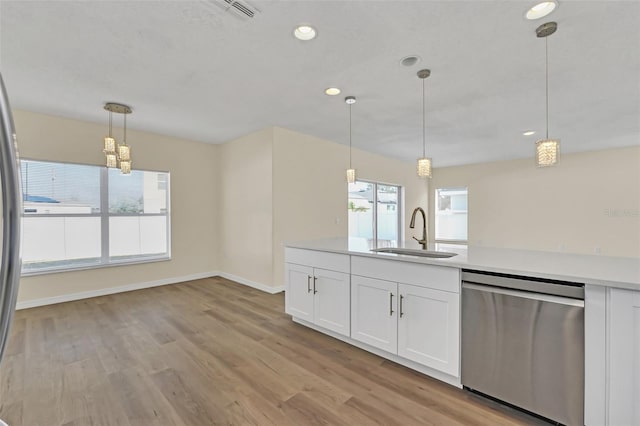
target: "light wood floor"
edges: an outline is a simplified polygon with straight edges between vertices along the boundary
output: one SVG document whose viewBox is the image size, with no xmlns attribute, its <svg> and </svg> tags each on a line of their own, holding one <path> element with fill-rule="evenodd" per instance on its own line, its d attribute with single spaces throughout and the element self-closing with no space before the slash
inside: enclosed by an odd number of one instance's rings
<svg viewBox="0 0 640 426">
<path fill-rule="evenodd" d="M 284 314 L 283 295 L 269 295 L 220 278 L 211 278 L 191 282 L 19 311 L 16 315 L 7 352 L 0 369 L 0 417 L 12 426 L 63 425 L 279 425 L 457 425 L 535 424 L 535 419 L 496 405 L 294 323 Z"/>
</svg>

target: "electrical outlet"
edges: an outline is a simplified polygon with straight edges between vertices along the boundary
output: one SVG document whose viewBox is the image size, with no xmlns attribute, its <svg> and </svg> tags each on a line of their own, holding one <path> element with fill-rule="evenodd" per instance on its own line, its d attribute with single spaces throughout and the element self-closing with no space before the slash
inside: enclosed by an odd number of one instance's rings
<svg viewBox="0 0 640 426">
<path fill-rule="evenodd" d="M 563 252 L 565 251 L 566 247 L 564 243 L 560 243 L 558 246 L 558 251 Z"/>
<path fill-rule="evenodd" d="M 596 255 L 600 255 L 602 251 L 601 252 L 601 247 L 597 246 L 594 248 L 594 252 Z"/>
</svg>

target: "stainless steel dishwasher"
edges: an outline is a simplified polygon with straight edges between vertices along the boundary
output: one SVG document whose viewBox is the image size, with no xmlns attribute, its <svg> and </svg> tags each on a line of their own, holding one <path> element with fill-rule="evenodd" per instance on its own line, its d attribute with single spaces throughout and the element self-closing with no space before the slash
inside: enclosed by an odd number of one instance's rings
<svg viewBox="0 0 640 426">
<path fill-rule="evenodd" d="M 462 353 L 461 378 L 463 386 L 469 390 L 492 397 L 559 423 L 570 425 L 584 425 L 584 285 L 580 284 L 501 274 L 462 270 Z"/>
</svg>

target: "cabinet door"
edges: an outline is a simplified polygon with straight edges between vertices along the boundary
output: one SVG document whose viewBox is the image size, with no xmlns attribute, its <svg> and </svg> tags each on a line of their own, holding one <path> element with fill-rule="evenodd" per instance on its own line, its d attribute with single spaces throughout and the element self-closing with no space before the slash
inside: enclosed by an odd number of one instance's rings
<svg viewBox="0 0 640 426">
<path fill-rule="evenodd" d="M 312 288 L 313 268 L 310 267 L 287 263 L 285 266 L 286 279 L 285 304 L 285 312 L 291 316 L 312 322 L 313 320 L 314 297 Z"/>
<path fill-rule="evenodd" d="M 350 329 L 350 278 L 349 274 L 325 270 L 316 268 L 314 271 L 314 278 L 315 282 L 312 285 L 314 296 L 314 323 L 317 325 L 344 335 L 349 337 Z"/>
<path fill-rule="evenodd" d="M 615 289 L 610 289 L 610 323 L 609 328 L 610 344 L 609 348 L 610 364 L 610 376 L 609 425 L 640 425 L 640 292 Z"/>
<path fill-rule="evenodd" d="M 397 353 L 397 283 L 358 276 L 352 276 L 351 285 L 351 338 L 395 354 Z"/>
<path fill-rule="evenodd" d="M 409 285 L 400 283 L 399 287 L 398 355 L 457 377 L 459 373 L 459 294 Z"/>
</svg>

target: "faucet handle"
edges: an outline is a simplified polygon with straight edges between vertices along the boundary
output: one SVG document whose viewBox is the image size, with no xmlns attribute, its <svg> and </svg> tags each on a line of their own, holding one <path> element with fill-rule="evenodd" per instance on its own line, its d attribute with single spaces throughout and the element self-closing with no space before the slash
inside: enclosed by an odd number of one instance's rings
<svg viewBox="0 0 640 426">
<path fill-rule="evenodd" d="M 421 246 L 422 244 L 423 249 L 427 249 L 427 243 L 428 245 L 426 238 L 424 239 L 419 239 L 414 236 L 412 236 L 413 239 L 417 241 Z"/>
</svg>

